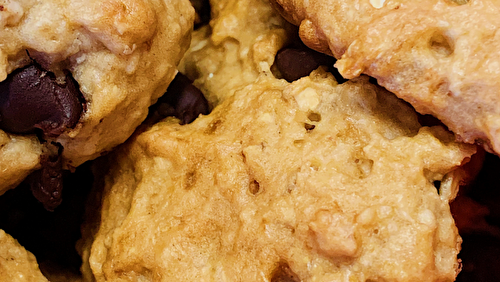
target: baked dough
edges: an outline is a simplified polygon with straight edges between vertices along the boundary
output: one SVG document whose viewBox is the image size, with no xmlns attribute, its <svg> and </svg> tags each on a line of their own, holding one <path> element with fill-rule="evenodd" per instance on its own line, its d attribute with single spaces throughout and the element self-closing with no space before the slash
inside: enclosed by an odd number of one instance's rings
<svg viewBox="0 0 500 282">
<path fill-rule="evenodd" d="M 17 241 L 0 229 L 0 281 L 4 282 L 49 282 L 41 273 L 35 258 L 32 254 L 24 249 Z"/>
<path fill-rule="evenodd" d="M 267 0 L 211 1 L 211 6 L 220 8 L 211 22 L 212 31 L 203 28 L 195 32 L 194 41 L 182 68 L 196 70 L 196 83 L 217 105 L 209 115 L 200 117 L 191 124 L 181 126 L 175 118 L 168 118 L 152 126 L 142 126 L 123 146 L 95 164 L 96 182 L 87 211 L 87 220 L 82 229 L 84 233 L 79 248 L 83 258 L 84 281 L 110 281 L 453 281 L 459 270 L 457 256 L 461 241 L 449 209 L 449 201 L 454 197 L 453 170 L 466 162 L 475 151 L 475 146 L 453 142 L 454 136 L 441 127 L 421 127 L 412 108 L 389 92 L 371 83 L 364 76 L 339 85 L 331 74 L 319 68 L 310 75 L 292 83 L 276 78 L 271 71 L 274 56 L 289 38 L 284 24 L 273 13 Z M 251 28 L 240 28 L 242 23 L 256 28 L 260 35 L 253 35 Z M 442 181 L 439 195 L 432 183 Z"/>
<path fill-rule="evenodd" d="M 189 45 L 194 16 L 194 10 L 188 0 L 108 0 L 104 1 L 74 0 L 69 1 L 57 0 L 38 1 L 26 0 L 0 0 L 0 78 L 3 82 L 11 72 L 30 63 L 32 58 L 45 69 L 54 73 L 59 78 L 64 74 L 62 70 L 69 70 L 78 84 L 86 102 L 82 116 L 75 128 L 69 128 L 57 137 L 46 136 L 46 140 L 61 143 L 64 149 L 62 157 L 65 169 L 70 169 L 98 156 L 126 140 L 146 117 L 150 105 L 164 93 L 177 71 L 177 65 Z M 2 145 L 9 147 L 9 151 L 23 156 L 22 160 L 11 161 L 6 155 L 4 146 L 0 150 L 0 163 L 4 167 L 0 172 L 0 188 L 0 194 L 19 183 L 28 173 L 40 167 L 38 160 L 42 150 L 41 145 L 36 145 L 36 137 L 32 135 L 22 137 L 15 134 L 0 132 Z M 28 140 L 23 143 L 18 140 Z"/>
<path fill-rule="evenodd" d="M 27 176 L 31 172 L 40 166 L 40 156 L 42 153 L 42 147 L 36 136 L 28 136 L 10 135 L 0 130 L 0 194 L 2 194 L 9 188 L 14 187 Z"/>
<path fill-rule="evenodd" d="M 338 60 L 336 66 L 344 77 L 350 79 L 364 73 L 376 78 L 378 83 L 413 105 L 419 113 L 435 115 L 454 132 L 460 141 L 471 143 L 482 143 L 488 151 L 500 154 L 500 67 L 500 34 L 497 32 L 500 26 L 500 6 L 498 1 L 490 0 L 475 0 L 463 1 L 441 0 L 408 1 L 394 0 L 320 0 L 314 1 L 292 0 L 271 0 L 278 10 L 291 22 L 300 27 L 299 34 L 304 43 L 313 49 L 334 55 Z"/>
</svg>

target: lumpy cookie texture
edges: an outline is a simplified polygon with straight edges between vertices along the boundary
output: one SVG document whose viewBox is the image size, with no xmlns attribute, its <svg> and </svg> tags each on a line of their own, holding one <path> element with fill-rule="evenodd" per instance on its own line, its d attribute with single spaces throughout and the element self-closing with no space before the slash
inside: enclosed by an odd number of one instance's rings
<svg viewBox="0 0 500 282">
<path fill-rule="evenodd" d="M 347 78 L 357 77 L 362 73 L 375 77 L 380 84 L 401 98 L 409 102 L 421 113 L 434 115 L 455 132 L 460 140 L 469 143 L 480 142 L 488 150 L 500 155 L 500 82 L 498 78 L 500 74 L 500 37 L 497 31 L 500 26 L 499 12 L 500 6 L 498 1 L 484 0 L 459 1 L 443 0 L 408 1 L 390 0 L 327 0 L 313 1 L 291 0 L 271 0 L 276 9 L 291 22 L 299 26 L 299 33 L 305 44 L 314 49 L 333 55 L 339 60 L 336 64 L 341 74 Z"/>
<path fill-rule="evenodd" d="M 87 281 L 285 281 L 451 281 L 456 277 L 459 267 L 457 257 L 461 241 L 449 209 L 449 202 L 454 195 L 450 175 L 476 151 L 474 146 L 456 143 L 453 136 L 441 127 L 422 127 L 413 109 L 390 93 L 371 83 L 364 76 L 338 85 L 333 76 L 321 68 L 292 83 L 274 77 L 271 70 L 275 56 L 288 40 L 286 25 L 272 11 L 266 1 L 211 1 L 211 7 L 220 7 L 210 26 L 195 31 L 194 40 L 182 67 L 196 71 L 195 84 L 205 91 L 215 107 L 209 115 L 201 116 L 191 124 L 181 125 L 177 119 L 167 118 L 152 126 L 142 126 L 127 143 L 95 165 L 97 180 L 92 194 L 80 248 L 84 263 L 82 269 Z M 250 35 L 252 29 L 234 29 L 238 24 L 253 21 L 257 34 L 239 39 L 239 31 Z M 432 182 L 441 180 L 439 195 Z M 236 81 L 225 81 L 223 73 L 230 79 L 243 75 Z M 213 24 L 225 20 L 235 25 Z M 229 54 L 228 61 L 220 60 L 225 54 Z M 221 34 L 234 34 L 221 39 Z M 237 65 L 227 63 L 234 59 Z"/>
<path fill-rule="evenodd" d="M 35 258 L 32 254 L 19 245 L 17 241 L 7 234 L 2 230 L 0 230 L 0 281 L 21 282 L 44 282 L 48 281 L 41 273 Z"/>
<path fill-rule="evenodd" d="M 261 5 L 259 2 L 221 0 L 223 1 L 211 2 L 212 18 L 209 25 L 200 28 L 193 33 L 192 37 L 191 46 L 179 65 L 179 70 L 194 81 L 194 85 L 198 87 L 205 95 L 213 107 L 234 94 L 235 90 L 240 88 L 254 81 L 260 73 L 267 72 L 267 76 L 272 74 L 268 71 L 273 64 L 276 52 L 290 43 L 291 39 L 284 35 L 295 28 L 289 24 L 268 5 Z"/>
<path fill-rule="evenodd" d="M 164 93 L 177 72 L 176 67 L 188 46 L 194 19 L 194 10 L 188 1 L 151 0 L 64 1 L 60 0 L 38 1 L 24 0 L 0 1 L 0 83 L 7 81 L 23 67 L 35 63 L 40 71 L 40 81 L 46 83 L 48 75 L 53 79 L 45 88 L 69 85 L 66 75 L 71 75 L 82 96 L 78 100 L 81 110 L 74 113 L 68 103 L 61 103 L 63 118 L 48 119 L 47 124 L 34 126 L 45 130 L 44 139 L 61 144 L 64 148 L 62 155 L 63 168 L 69 169 L 110 150 L 127 139 L 138 125 L 146 118 L 149 106 Z M 2 133 L 12 140 L 26 138 L 15 135 L 21 132 L 5 126 Z M 31 171 L 40 166 L 33 161 L 29 169 L 17 166 L 17 162 L 8 163 L 10 170 Z M 20 115 L 4 104 L 2 109 L 11 117 Z M 62 119 L 64 125 L 54 131 L 46 131 L 47 127 L 53 126 Z M 30 100 L 22 96 L 13 100 L 20 109 L 26 109 L 17 104 Z M 0 193 L 12 186 L 3 181 L 0 185 Z M 35 109 L 44 110 L 43 105 L 29 105 Z M 32 155 L 40 153 L 41 147 L 30 151 Z M 7 174 L 0 172 L 0 177 L 7 178 Z M 21 177 L 8 182 L 20 182 Z M 18 177 L 27 173 L 17 172 Z M 0 159 L 0 163 L 7 163 L 5 159 Z M 67 97 L 55 95 L 57 99 Z M 22 132 L 29 131 L 22 128 Z"/>
<path fill-rule="evenodd" d="M 3 193 L 6 189 L 15 187 L 19 183 L 34 170 L 40 168 L 40 157 L 42 154 L 43 148 L 36 136 L 28 136 L 10 135 L 0 130 L 0 193 Z"/>
<path fill-rule="evenodd" d="M 440 127 L 419 129 L 415 114 L 406 116 L 407 120 L 401 121 L 394 109 L 411 113 L 410 109 L 388 93 L 362 80 L 336 85 L 331 75 L 319 71 L 292 84 L 273 79 L 263 79 L 251 84 L 217 107 L 209 116 L 200 118 L 186 126 L 167 120 L 136 136 L 108 159 L 109 172 L 100 182 L 103 187 L 100 213 L 90 218 L 100 218 L 94 235 L 86 234 L 93 245 L 87 245 L 88 267 L 98 281 L 116 281 L 143 278 L 147 281 L 190 281 L 198 279 L 213 281 L 259 281 L 272 278 L 281 261 L 285 261 L 292 273 L 302 281 L 356 279 L 360 281 L 382 279 L 398 281 L 437 281 L 455 278 L 458 266 L 456 258 L 460 241 L 449 210 L 447 191 L 440 197 L 432 183 L 459 165 L 473 152 L 472 148 L 452 143 L 452 137 Z"/>
</svg>

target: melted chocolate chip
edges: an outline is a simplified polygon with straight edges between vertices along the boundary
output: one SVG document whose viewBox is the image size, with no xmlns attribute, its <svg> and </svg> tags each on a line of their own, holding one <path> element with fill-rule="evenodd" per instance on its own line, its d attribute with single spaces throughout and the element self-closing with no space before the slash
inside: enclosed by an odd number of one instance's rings
<svg viewBox="0 0 500 282">
<path fill-rule="evenodd" d="M 67 128 L 73 128 L 77 123 L 83 110 L 81 101 L 82 97 L 77 84 L 68 72 L 66 76 L 63 84 L 59 84 L 52 73 L 45 71 L 35 64 L 17 70 L 10 74 L 6 80 L 0 83 L 0 128 L 6 131 L 19 134 L 28 133 L 33 133 L 36 129 L 40 129 L 48 136 L 55 137 L 59 135 Z"/>
<path fill-rule="evenodd" d="M 297 275 L 292 271 L 287 262 L 283 261 L 281 261 L 273 272 L 271 278 L 271 282 L 299 282 L 301 281 Z"/>
<path fill-rule="evenodd" d="M 156 113 L 163 117 L 170 116 L 174 116 L 181 120 L 181 124 L 188 124 L 192 122 L 201 114 L 205 115 L 209 113 L 209 107 L 208 102 L 201 91 L 193 85 L 191 81 L 185 75 L 178 73 L 168 88 L 166 93 L 159 100 L 156 106 Z"/>
<path fill-rule="evenodd" d="M 34 172 L 30 176 L 30 185 L 32 193 L 37 200 L 42 203 L 45 209 L 52 212 L 56 207 L 60 205 L 62 201 L 63 177 L 62 163 L 61 159 L 62 147 L 59 145 L 50 144 L 46 146 L 55 147 L 56 153 L 47 153 L 41 155 L 41 162 L 42 168 Z"/>
<path fill-rule="evenodd" d="M 302 77 L 308 76 L 311 72 L 321 66 L 327 66 L 329 72 L 331 72 L 339 83 L 342 83 L 346 81 L 340 74 L 337 69 L 333 66 L 336 61 L 335 58 L 329 56 L 304 47 L 302 48 L 284 48 L 277 53 L 275 60 L 275 64 L 284 79 L 290 82 L 300 79 Z"/>
</svg>

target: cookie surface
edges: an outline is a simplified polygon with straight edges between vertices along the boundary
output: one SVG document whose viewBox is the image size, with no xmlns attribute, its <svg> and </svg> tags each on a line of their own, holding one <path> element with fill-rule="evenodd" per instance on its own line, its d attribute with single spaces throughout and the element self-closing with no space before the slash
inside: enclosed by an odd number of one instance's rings
<svg viewBox="0 0 500 282">
<path fill-rule="evenodd" d="M 36 136 L 24 136 L 10 135 L 0 130 L 0 194 L 3 194 L 7 188 L 14 187 L 34 170 L 40 166 L 40 156 L 42 153 L 42 147 Z"/>
<path fill-rule="evenodd" d="M 48 281 L 41 273 L 35 258 L 31 253 L 27 251 L 13 238 L 2 230 L 0 230 L 0 281 L 21 282 L 41 282 Z"/>
<path fill-rule="evenodd" d="M 421 113 L 434 115 L 456 133 L 461 141 L 471 143 L 476 142 L 483 143 L 488 150 L 500 155 L 500 82 L 498 78 L 500 74 L 500 38 L 497 31 L 500 26 L 498 15 L 500 8 L 497 1 L 481 0 L 462 1 L 442 0 L 411 1 L 387 0 L 363 0 L 357 1 L 335 0 L 307 1 L 271 0 L 276 8 L 290 21 L 300 27 L 300 35 L 305 44 L 314 49 L 331 54 L 339 60 L 336 65 L 343 77 L 352 78 L 364 73 L 377 78 L 378 83 L 410 103 Z"/>
<path fill-rule="evenodd" d="M 177 65 L 188 46 L 195 13 L 189 1 L 151 0 L 65 1 L 55 0 L 38 2 L 27 0 L 14 1 L 1 1 L 0 22 L 0 80 L 2 84 L 0 107 L 3 117 L 1 123 L 2 134 L 13 140 L 26 138 L 36 140 L 36 136 L 30 133 L 36 128 L 43 130 L 43 139 L 59 143 L 64 147 L 62 155 L 64 168 L 70 169 L 111 149 L 125 141 L 146 117 L 150 105 L 163 94 L 176 73 Z M 18 183 L 28 172 L 40 167 L 39 162 L 11 162 L 6 159 L 0 159 L 1 163 L 9 166 L 8 171 L 16 171 L 8 175 L 2 172 L 0 178 L 8 178 L 13 180 L 0 183 L 0 192 Z M 28 86 L 42 85 L 40 91 L 49 91 L 34 99 L 29 98 L 30 89 L 19 90 L 23 83 L 15 83 L 20 79 L 34 82 Z M 12 149 L 34 158 L 41 153 L 42 145 L 34 145 L 28 150 L 16 147 Z M 48 112 L 47 115 L 33 118 L 22 125 L 16 124 L 23 116 L 31 117 L 33 113 Z M 73 79 L 77 90 L 71 90 L 69 95 L 54 89 L 58 87 L 68 88 Z M 35 65 L 39 72 L 26 72 L 23 68 Z M 75 117 L 66 118 L 73 115 L 79 103 L 81 108 Z M 45 97 L 47 101 L 26 105 L 33 100 L 40 101 Z M 20 73 L 20 78 L 10 79 L 15 73 Z M 72 97 L 74 91 L 78 92 L 79 97 Z M 29 124 L 35 124 L 31 132 Z M 17 137 L 26 131 L 25 137 Z M 9 146 L 14 147 L 12 141 Z"/>
<path fill-rule="evenodd" d="M 414 110 L 389 92 L 368 82 L 368 77 L 363 77 L 338 85 L 331 74 L 320 68 L 308 76 L 291 83 L 275 78 L 271 70 L 274 56 L 288 40 L 285 26 L 277 17 L 257 16 L 273 13 L 267 1 L 211 1 L 212 7 L 222 7 L 218 18 L 212 20 L 213 33 L 202 30 L 197 34 L 182 68 L 196 70 L 198 85 L 216 105 L 211 114 L 200 117 L 191 124 L 180 126 L 178 120 L 168 118 L 151 127 L 143 127 L 126 143 L 95 167 L 100 176 L 89 207 L 81 247 L 85 280 L 103 281 L 283 281 L 452 281 L 457 275 L 460 240 L 448 204 L 453 196 L 450 186 L 442 185 L 439 195 L 432 183 L 437 180 L 447 183 L 449 174 L 475 152 L 475 147 L 453 142 L 453 136 L 441 127 L 421 127 Z M 238 25 L 213 25 L 218 22 L 240 23 L 257 19 L 263 24 L 259 35 L 238 39 Z M 203 64 L 224 57 L 225 52 L 231 52 L 241 68 L 249 73 L 236 82 L 224 80 L 223 72 L 230 78 L 240 75 L 223 68 L 235 69 L 233 63 Z M 220 39 L 225 27 L 232 35 Z M 211 78 L 221 82 L 219 93 Z M 193 60 L 197 53 L 206 55 Z"/>
</svg>

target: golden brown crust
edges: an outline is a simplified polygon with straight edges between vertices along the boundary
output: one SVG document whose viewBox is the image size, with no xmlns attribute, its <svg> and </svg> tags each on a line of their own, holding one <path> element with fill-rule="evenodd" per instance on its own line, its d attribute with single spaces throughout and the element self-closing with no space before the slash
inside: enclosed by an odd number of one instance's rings
<svg viewBox="0 0 500 282">
<path fill-rule="evenodd" d="M 470 143 L 477 142 L 483 143 L 488 150 L 500 153 L 500 58 L 500 37 L 497 31 L 500 24 L 498 16 L 500 9 L 497 1 L 483 0 L 472 0 L 462 5 L 445 0 L 406 1 L 390 0 L 385 1 L 365 0 L 327 0 L 313 1 L 291 0 L 271 0 L 281 7 L 280 11 L 295 23 L 300 22 L 300 35 L 307 46 L 325 52 L 326 48 L 339 60 L 336 65 L 343 76 L 352 78 L 364 73 L 376 78 L 380 84 L 409 102 L 421 113 L 435 115 L 457 134 L 460 140 Z"/>
<path fill-rule="evenodd" d="M 431 182 L 440 179 L 472 153 L 474 149 L 448 141 L 450 135 L 439 128 L 423 128 L 419 131 L 415 115 L 398 122 L 396 112 L 390 113 L 389 109 L 411 110 L 388 93 L 368 84 L 366 78 L 336 86 L 331 76 L 320 71 L 289 85 L 279 80 L 263 78 L 228 98 L 208 116 L 200 118 L 190 125 L 181 127 L 175 120 L 167 120 L 136 136 L 106 161 L 110 168 L 100 184 L 104 186 L 100 215 L 91 217 L 98 223 L 86 246 L 89 266 L 98 281 L 118 281 L 143 277 L 149 282 L 160 276 L 166 281 L 192 281 L 200 278 L 209 281 L 261 281 L 262 276 L 270 280 L 280 261 L 285 260 L 293 273 L 303 281 L 339 280 L 346 275 L 355 279 L 381 279 L 397 281 L 441 281 L 455 279 L 458 266 L 456 258 L 460 242 L 448 205 L 451 193 L 445 190 L 440 198 Z M 312 111 L 322 117 L 320 122 L 311 122 L 308 118 Z M 314 124 L 314 130 L 306 130 L 304 123 Z M 335 109 L 331 105 L 342 105 Z"/>
</svg>

